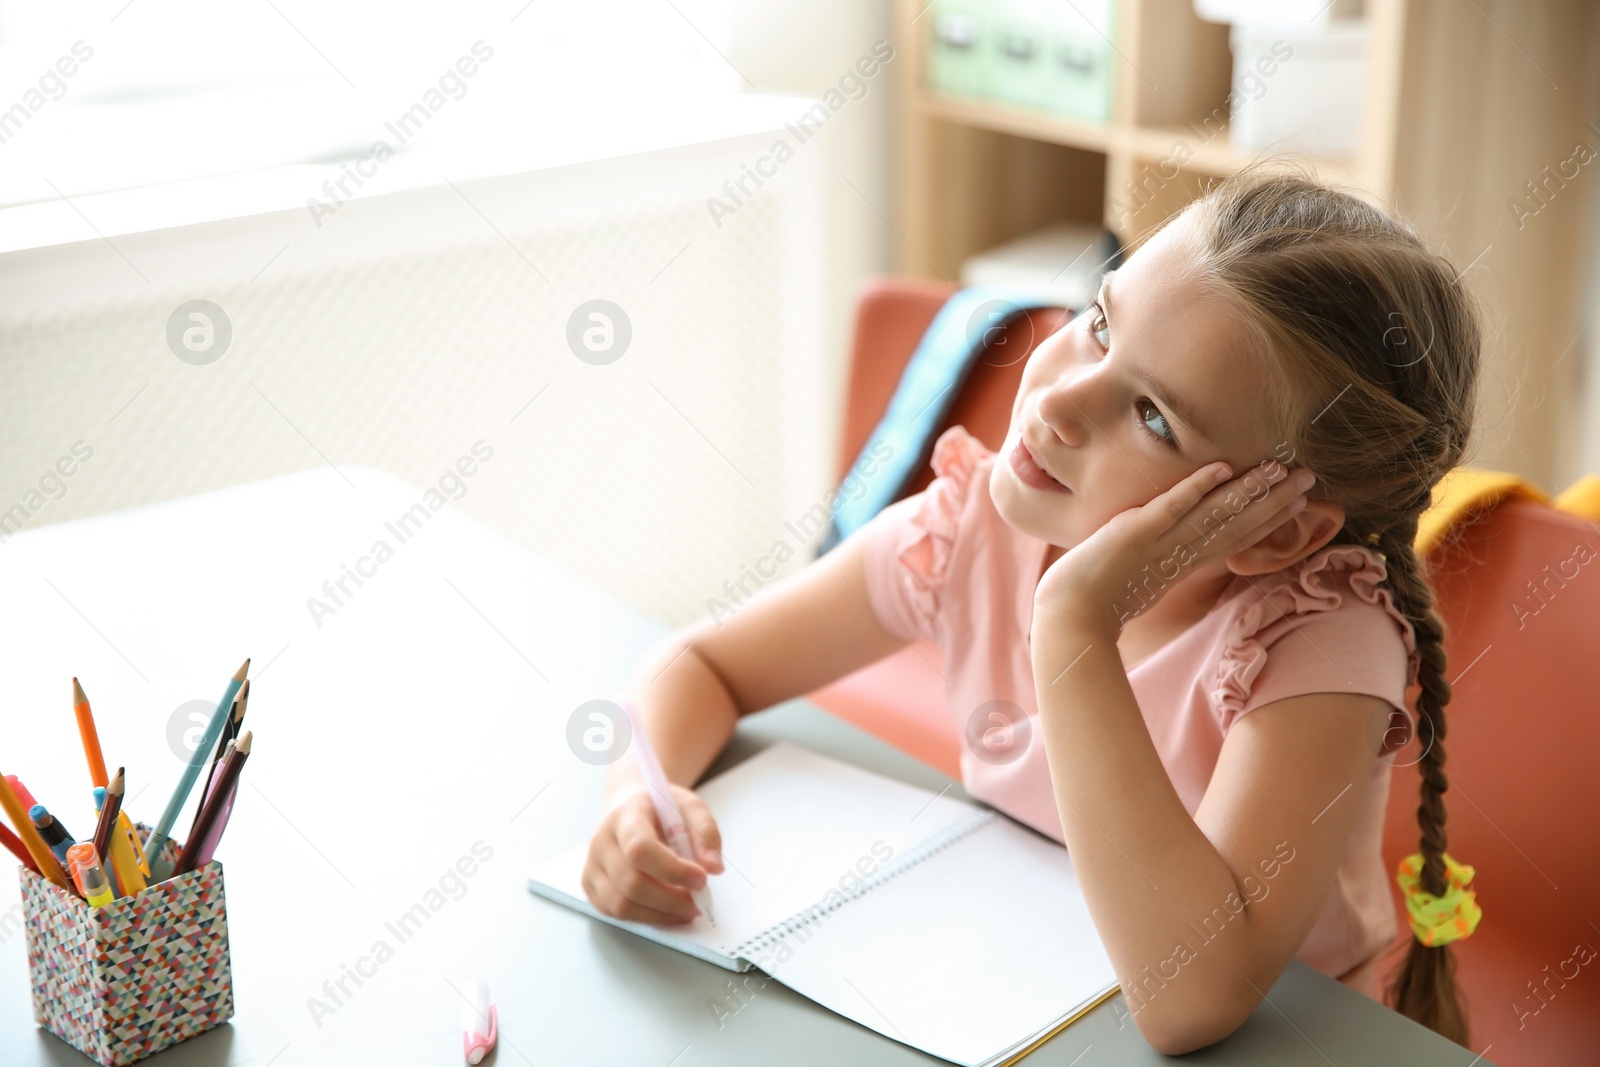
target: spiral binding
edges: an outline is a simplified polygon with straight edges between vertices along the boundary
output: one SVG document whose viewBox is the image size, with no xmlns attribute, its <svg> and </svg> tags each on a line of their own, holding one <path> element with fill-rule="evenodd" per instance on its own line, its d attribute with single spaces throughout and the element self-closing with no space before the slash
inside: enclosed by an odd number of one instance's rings
<svg viewBox="0 0 1600 1067">
<path fill-rule="evenodd" d="M 881 868 L 850 891 L 841 891 L 842 897 L 824 905 L 820 902 L 796 913 L 755 934 L 731 949 L 722 950 L 732 958 L 750 960 L 753 954 L 782 938 L 816 922 L 819 918 L 853 900 L 975 831 L 994 819 L 995 813 L 990 810 L 980 810 L 926 839 Z"/>
</svg>

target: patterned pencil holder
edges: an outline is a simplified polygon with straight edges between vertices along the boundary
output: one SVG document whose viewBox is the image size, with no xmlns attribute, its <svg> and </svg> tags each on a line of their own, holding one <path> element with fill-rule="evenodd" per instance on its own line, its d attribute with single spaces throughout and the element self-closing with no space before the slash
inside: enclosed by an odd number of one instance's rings
<svg viewBox="0 0 1600 1067">
<path fill-rule="evenodd" d="M 222 1023 L 233 1015 L 231 970 L 222 868 L 215 860 L 194 871 L 163 881 L 98 909 L 20 865 L 34 1020 L 104 1067 L 123 1067 Z M 180 847 L 169 840 L 161 855 L 175 865 Z M 137 824 L 140 841 L 148 838 L 149 827 Z"/>
</svg>

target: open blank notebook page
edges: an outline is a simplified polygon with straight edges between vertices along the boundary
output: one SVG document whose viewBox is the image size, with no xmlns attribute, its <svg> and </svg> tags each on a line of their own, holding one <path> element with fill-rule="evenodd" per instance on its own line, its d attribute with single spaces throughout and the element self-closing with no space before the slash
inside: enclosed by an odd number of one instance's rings
<svg viewBox="0 0 1600 1067">
<path fill-rule="evenodd" d="M 580 885 L 587 841 L 541 864 L 528 881 L 533 892 L 616 926 L 731 970 L 758 968 L 802 995 L 881 1034 L 951 1062 L 980 1067 L 1004 1063 L 1103 999 L 1117 985 L 1114 971 L 1095 930 L 1063 847 L 985 807 L 900 782 L 780 741 L 697 789 L 719 821 L 726 870 L 710 879 L 716 926 L 702 917 L 674 928 L 620 921 L 596 912 Z"/>
</svg>

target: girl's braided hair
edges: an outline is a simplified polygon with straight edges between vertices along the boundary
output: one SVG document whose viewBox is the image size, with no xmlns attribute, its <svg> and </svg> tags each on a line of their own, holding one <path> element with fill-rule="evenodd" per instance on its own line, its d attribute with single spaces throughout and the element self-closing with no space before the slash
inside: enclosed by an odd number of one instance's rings
<svg viewBox="0 0 1600 1067">
<path fill-rule="evenodd" d="M 1414 543 L 1420 515 L 1430 502 L 1432 489 L 1463 457 L 1473 422 L 1480 355 L 1480 324 L 1476 307 L 1448 260 L 1429 251 L 1415 228 L 1351 194 L 1332 189 L 1300 173 L 1257 164 L 1223 181 L 1185 210 L 1199 224 L 1201 269 L 1208 289 L 1234 302 L 1259 345 L 1276 356 L 1282 379 L 1268 383 L 1280 423 L 1276 428 L 1300 463 L 1318 475 L 1312 495 L 1341 504 L 1347 518 L 1335 541 L 1367 546 L 1383 553 L 1393 602 L 1414 628 L 1418 657 L 1416 709 L 1422 748 L 1420 822 L 1421 888 L 1438 896 L 1446 891 L 1445 709 L 1451 695 L 1443 649 L 1444 627 Z M 1427 947 L 1411 937 L 1407 957 L 1388 992 L 1395 1009 L 1460 1044 L 1469 1040 L 1449 946 Z"/>
</svg>

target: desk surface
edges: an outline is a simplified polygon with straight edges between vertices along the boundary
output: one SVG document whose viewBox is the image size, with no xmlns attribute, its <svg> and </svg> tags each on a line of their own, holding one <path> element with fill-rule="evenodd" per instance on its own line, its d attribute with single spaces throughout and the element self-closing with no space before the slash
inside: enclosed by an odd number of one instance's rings
<svg viewBox="0 0 1600 1067">
<path fill-rule="evenodd" d="M 225 867 L 236 1012 L 232 1022 L 145 1062 L 163 1066 L 460 1063 L 460 993 L 474 976 L 489 982 L 501 1015 L 500 1064 L 937 1063 L 770 982 L 731 1014 L 730 973 L 530 896 L 524 882 L 534 861 L 588 837 L 601 803 L 604 770 L 579 761 L 566 744 L 568 716 L 585 700 L 614 696 L 660 627 L 446 507 L 402 542 L 389 525 L 423 494 L 372 470 L 317 471 L 21 534 L 0 545 L 0 623 L 6 727 L 0 760 L 75 831 L 88 834 L 88 780 L 70 706 L 70 678 L 77 674 L 91 698 L 108 764 L 128 766 L 128 812 L 153 822 L 179 777 L 187 701 L 215 701 L 241 658 L 254 657 L 249 719 L 257 739 L 218 858 Z M 1469 1065 L 1472 1055 L 1298 963 L 1234 1037 L 1188 1058 L 1195 1063 Z M 799 700 L 745 719 L 716 772 L 781 737 L 936 790 L 950 783 L 942 775 Z M 0 1045 L 6 1065 L 82 1065 L 89 1061 L 32 1023 L 17 881 L 0 878 Z M 1140 1037 L 1118 995 L 1027 1058 L 1037 1066 L 1161 1063 Z M 358 564 L 368 575 L 316 618 L 306 602 Z M 420 904 L 428 917 L 397 938 L 393 923 Z M 382 540 L 393 555 L 362 564 Z"/>
</svg>

